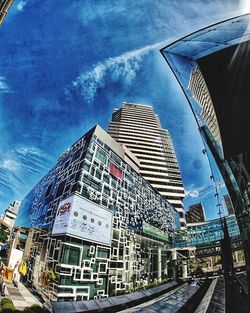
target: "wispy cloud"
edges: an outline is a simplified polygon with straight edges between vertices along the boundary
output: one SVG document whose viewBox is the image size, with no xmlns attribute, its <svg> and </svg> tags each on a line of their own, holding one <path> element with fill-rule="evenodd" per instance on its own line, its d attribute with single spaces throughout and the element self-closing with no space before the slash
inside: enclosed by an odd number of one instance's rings
<svg viewBox="0 0 250 313">
<path fill-rule="evenodd" d="M 197 189 L 192 189 L 189 191 L 185 191 L 185 196 L 186 200 L 188 198 L 196 198 L 202 195 L 204 193 L 202 192 L 207 192 L 212 190 L 215 186 L 213 185 L 207 185 L 209 186 L 205 186 Z"/>
<path fill-rule="evenodd" d="M 4 154 L 0 158 L 0 198 L 5 198 L 7 194 L 15 196 L 15 195 L 24 193 L 23 187 L 28 185 L 29 179 L 36 176 L 36 174 L 41 173 L 46 169 L 46 165 L 48 162 L 48 158 L 46 154 L 42 151 L 34 147 L 22 146 L 18 146 L 11 149 Z"/>
<path fill-rule="evenodd" d="M 84 5 L 80 4 L 80 8 L 78 3 L 72 6 L 72 10 L 74 10 L 74 13 L 78 12 L 78 16 L 80 20 L 83 24 L 86 24 L 98 18 L 99 19 L 104 19 L 111 15 L 126 13 L 127 8 L 126 3 L 118 2 L 114 5 L 114 3 L 107 1 L 100 2 L 94 1 L 90 1 L 89 0 L 88 5 Z"/>
<path fill-rule="evenodd" d="M 104 62 L 99 62 L 94 65 L 92 70 L 84 72 L 77 77 L 70 85 L 65 88 L 65 92 L 66 96 L 70 97 L 72 92 L 76 92 L 80 94 L 88 104 L 92 103 L 99 88 L 103 88 L 107 84 L 108 79 L 114 82 L 120 82 L 124 85 L 130 85 L 133 81 L 139 69 L 144 56 L 145 56 L 150 52 L 158 49 L 164 46 L 165 42 L 159 42 L 152 45 L 145 46 L 145 47 L 127 52 L 119 56 L 106 59 Z"/>
<path fill-rule="evenodd" d="M 189 191 L 185 191 L 185 198 L 191 198 L 189 197 L 194 198 L 195 198 L 199 196 L 199 191 L 197 190 L 193 190 Z"/>
<path fill-rule="evenodd" d="M 28 1 L 24 1 L 23 0 L 19 1 L 19 3 L 17 5 L 17 10 L 22 11 L 23 11 L 24 7 L 27 5 Z"/>
<path fill-rule="evenodd" d="M 0 77 L 0 93 L 7 93 L 11 92 L 11 90 L 7 83 L 6 84 L 6 80 L 5 77 L 1 76 Z"/>
</svg>

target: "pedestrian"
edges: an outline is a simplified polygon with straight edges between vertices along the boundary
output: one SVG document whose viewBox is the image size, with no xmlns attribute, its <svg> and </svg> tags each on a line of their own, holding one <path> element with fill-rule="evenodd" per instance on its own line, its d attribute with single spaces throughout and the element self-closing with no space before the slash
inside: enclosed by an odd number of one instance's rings
<svg viewBox="0 0 250 313">
<path fill-rule="evenodd" d="M 1 262 L 0 265 L 0 290 L 1 296 L 3 296 L 4 298 L 5 294 L 5 289 L 6 285 L 5 284 L 3 276 L 4 277 L 5 270 L 5 266 L 3 262 Z"/>
<path fill-rule="evenodd" d="M 20 280 L 20 274 L 18 269 L 19 267 L 19 262 L 18 260 L 15 266 L 14 265 L 13 276 L 13 282 L 14 286 L 18 287 L 18 283 Z"/>
</svg>

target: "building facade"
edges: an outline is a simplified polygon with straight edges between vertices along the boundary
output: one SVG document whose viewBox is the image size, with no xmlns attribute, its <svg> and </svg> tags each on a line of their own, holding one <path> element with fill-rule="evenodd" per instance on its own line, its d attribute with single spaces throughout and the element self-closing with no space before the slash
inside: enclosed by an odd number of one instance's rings
<svg viewBox="0 0 250 313">
<path fill-rule="evenodd" d="M 170 246 L 172 233 L 176 228 L 178 222 L 177 213 L 172 205 L 167 202 L 138 172 L 138 160 L 131 152 L 123 148 L 100 127 L 96 126 L 81 138 L 59 158 L 56 165 L 35 187 L 24 199 L 18 215 L 16 224 L 29 230 L 27 237 L 27 242 L 23 255 L 27 256 L 28 268 L 28 281 L 42 294 L 51 299 L 63 301 L 93 299 L 114 295 L 163 278 L 167 254 L 164 249 Z"/>
<path fill-rule="evenodd" d="M 199 117 L 203 119 L 205 124 L 206 124 L 216 141 L 220 141 L 221 143 L 221 137 L 217 119 L 213 105 L 208 88 L 207 87 L 205 80 L 198 66 L 197 68 L 192 69 L 189 82 L 189 86 L 188 87 L 192 93 L 194 99 L 201 107 L 201 112 L 199 116 Z M 199 122 L 202 123 L 202 121 Z"/>
<path fill-rule="evenodd" d="M 234 211 L 232 202 L 229 195 L 224 195 L 223 199 L 227 210 L 228 215 L 230 215 L 234 214 Z"/>
<path fill-rule="evenodd" d="M 198 203 L 196 204 L 190 205 L 187 211 L 186 212 L 186 219 L 187 223 L 201 223 L 206 221 L 205 211 L 203 206 L 202 203 Z"/>
<path fill-rule="evenodd" d="M 140 161 L 139 168 L 140 174 L 163 196 L 179 211 L 181 226 L 185 226 L 185 217 L 182 202 L 185 196 L 181 176 L 171 138 L 167 130 L 162 128 L 159 118 L 154 112 L 152 106 L 130 103 L 123 103 L 122 108 L 114 110 L 111 121 L 109 124 L 108 133 L 119 143 L 126 146 Z"/>
<path fill-rule="evenodd" d="M 179 82 L 197 122 L 206 149 L 216 162 L 223 178 L 233 205 L 233 209 L 238 223 L 246 262 L 248 290 L 250 290 L 250 191 L 250 142 L 248 138 L 250 131 L 250 121 L 249 102 L 250 92 L 248 80 L 250 65 L 248 54 L 250 45 L 249 25 L 250 21 L 250 13 L 219 22 L 188 35 L 161 49 L 162 54 Z M 201 115 L 201 106 L 198 99 L 190 89 L 190 78 L 198 67 L 202 77 L 202 81 L 206 82 L 207 90 L 198 87 L 196 93 L 204 91 L 206 93 L 205 98 L 210 97 L 219 127 L 221 140 L 217 140 L 211 128 Z"/>
</svg>

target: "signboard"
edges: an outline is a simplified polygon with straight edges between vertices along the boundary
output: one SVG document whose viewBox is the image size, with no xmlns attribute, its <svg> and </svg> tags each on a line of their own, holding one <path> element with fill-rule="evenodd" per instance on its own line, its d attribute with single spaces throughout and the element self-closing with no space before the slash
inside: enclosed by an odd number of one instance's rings
<svg viewBox="0 0 250 313">
<path fill-rule="evenodd" d="M 105 209 L 96 204 L 89 201 L 79 196 L 75 195 L 69 198 L 64 200 L 60 202 L 57 212 L 52 231 L 52 235 L 62 235 L 66 234 L 75 236 L 80 238 L 105 244 L 111 244 L 112 226 L 112 212 Z"/>
<path fill-rule="evenodd" d="M 168 234 L 151 225 L 147 223 L 143 222 L 143 233 L 147 234 L 155 238 L 161 239 L 162 240 L 166 240 L 164 241 L 168 240 Z"/>
<path fill-rule="evenodd" d="M 72 197 L 70 198 L 69 198 L 60 202 L 57 211 L 56 215 L 52 232 L 52 234 L 65 234 L 67 231 L 70 218 L 71 214 L 73 201 L 73 197 Z"/>
<path fill-rule="evenodd" d="M 123 180 L 123 173 L 116 165 L 111 162 L 110 161 L 109 168 L 109 173 L 114 176 L 118 179 Z"/>
</svg>

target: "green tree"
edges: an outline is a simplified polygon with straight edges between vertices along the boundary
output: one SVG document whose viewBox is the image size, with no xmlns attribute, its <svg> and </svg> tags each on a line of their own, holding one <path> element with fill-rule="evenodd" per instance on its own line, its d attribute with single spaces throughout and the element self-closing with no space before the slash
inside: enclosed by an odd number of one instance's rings
<svg viewBox="0 0 250 313">
<path fill-rule="evenodd" d="M 5 242 L 6 240 L 7 242 L 8 236 L 4 230 L 0 228 L 0 240 Z"/>
</svg>

